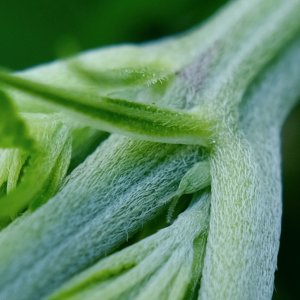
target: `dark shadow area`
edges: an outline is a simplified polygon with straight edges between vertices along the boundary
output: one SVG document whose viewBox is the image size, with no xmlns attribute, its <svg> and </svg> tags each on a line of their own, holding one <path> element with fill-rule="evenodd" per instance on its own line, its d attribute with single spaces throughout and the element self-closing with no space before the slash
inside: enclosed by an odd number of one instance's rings
<svg viewBox="0 0 300 300">
<path fill-rule="evenodd" d="M 216 0 L 209 2 L 202 0 L 147 0 L 143 1 L 133 0 L 43 0 L 0 0 L 0 65 L 16 70 L 28 67 L 68 55 L 74 54 L 80 51 L 105 45 L 128 42 L 139 42 L 179 32 L 187 29 L 198 23 L 214 12 L 226 0 Z"/>
<path fill-rule="evenodd" d="M 300 258 L 300 224 L 299 220 L 300 206 L 300 124 L 300 104 L 289 117 L 284 127 L 282 143 L 283 163 L 283 212 L 282 231 L 280 248 L 278 260 L 278 270 L 276 274 L 274 300 L 287 300 L 300 299 L 299 280 Z"/>
</svg>

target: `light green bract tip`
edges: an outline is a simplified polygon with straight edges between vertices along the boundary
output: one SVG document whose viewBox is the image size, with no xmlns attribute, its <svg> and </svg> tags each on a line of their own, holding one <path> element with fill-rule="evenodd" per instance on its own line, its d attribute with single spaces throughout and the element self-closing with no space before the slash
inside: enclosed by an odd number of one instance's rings
<svg viewBox="0 0 300 300">
<path fill-rule="evenodd" d="M 11 75 L 0 71 L 0 82 L 29 93 L 53 104 L 58 105 L 82 118 L 84 123 L 102 130 L 120 133 L 146 140 L 168 143 L 209 145 L 213 127 L 213 123 L 201 119 L 195 114 L 172 109 L 162 108 L 152 105 L 124 100 L 101 97 L 96 95 L 90 96 L 83 93 L 74 93 L 35 82 Z"/>
</svg>

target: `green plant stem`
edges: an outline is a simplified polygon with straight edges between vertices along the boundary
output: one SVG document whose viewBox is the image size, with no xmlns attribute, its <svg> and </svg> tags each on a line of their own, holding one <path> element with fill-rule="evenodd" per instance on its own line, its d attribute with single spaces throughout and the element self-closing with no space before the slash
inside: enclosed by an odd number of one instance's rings
<svg viewBox="0 0 300 300">
<path fill-rule="evenodd" d="M 300 40 L 298 39 L 280 58 L 276 64 L 263 73 L 248 91 L 243 100 L 243 104 L 240 108 L 240 119 L 239 130 L 232 129 L 225 132 L 220 132 L 221 140 L 211 158 L 212 178 L 212 195 L 210 227 L 199 299 L 271 299 L 274 287 L 274 275 L 279 245 L 281 214 L 280 145 L 280 129 L 285 118 L 300 96 L 300 70 L 296 62 L 300 60 Z M 228 135 L 231 130 L 232 134 Z"/>
<path fill-rule="evenodd" d="M 53 300 L 72 299 L 80 299 L 84 298 L 93 299 L 117 299 L 124 298 L 128 292 L 135 295 L 136 299 L 177 299 L 181 299 L 190 292 L 194 293 L 195 286 L 192 280 L 194 276 L 199 277 L 199 271 L 201 268 L 209 216 L 209 193 L 207 192 L 202 195 L 197 197 L 194 202 L 186 211 L 182 213 L 174 223 L 170 226 L 161 230 L 153 235 L 107 258 L 102 259 L 93 266 L 72 279 L 69 283 L 64 286 L 49 298 Z M 200 246 L 195 243 L 197 239 Z M 195 255 L 196 250 L 201 251 Z M 178 279 L 178 285 L 174 284 Z M 149 281 L 145 280 L 151 276 Z"/>
<path fill-rule="evenodd" d="M 137 141 L 112 135 L 109 139 L 102 143 L 94 153 L 70 175 L 62 190 L 52 199 L 35 212 L 25 218 L 19 223 L 0 232 L 0 245 L 7 245 L 1 249 L 0 262 L 1 266 L 0 273 L 0 297 L 15 299 L 39 299 L 43 296 L 47 295 L 69 278 L 98 259 L 104 256 L 123 243 L 168 204 L 177 193 L 181 178 L 197 162 L 205 157 L 197 146 L 190 146 L 166 145 Z"/>
<path fill-rule="evenodd" d="M 169 143 L 194 143 L 199 146 L 157 144 L 123 137 L 113 134 L 87 159 L 68 176 L 62 189 L 49 201 L 32 214 L 27 214 L 0 232 L 0 297 L 18 300 L 37 299 L 48 296 L 72 277 L 124 243 L 147 222 L 164 209 L 178 194 L 203 188 L 200 181 L 186 180 L 185 173 L 204 178 L 205 185 L 211 183 L 211 214 L 199 299 L 210 300 L 270 299 L 272 295 L 274 275 L 279 242 L 281 209 L 280 190 L 279 132 L 284 119 L 300 95 L 300 79 L 299 60 L 300 0 L 259 0 L 249 1 L 239 0 L 224 9 L 201 28 L 182 36 L 139 47 L 127 46 L 92 52 L 70 61 L 58 63 L 15 76 L 1 72 L 0 79 L 21 111 L 58 111 L 62 106 L 66 108 L 61 117 L 75 118 L 69 111 L 75 111 L 81 123 L 147 140 Z M 127 68 L 139 70 L 146 66 L 154 66 L 155 71 L 164 67 L 172 77 L 161 92 L 155 86 L 139 89 L 140 81 L 135 78 L 125 81 L 122 72 Z M 91 82 L 74 73 L 74 61 L 92 74 L 98 69 L 100 73 L 118 74 L 116 82 L 107 75 L 104 96 Z M 157 298 L 164 296 L 160 282 L 163 271 L 151 279 L 146 278 L 142 285 L 149 283 L 148 288 L 140 291 L 148 295 L 153 286 L 157 286 Z M 55 105 L 51 108 L 43 108 L 33 103 L 32 94 L 43 103 L 50 102 Z M 111 289 L 115 296 L 127 290 L 126 281 L 122 280 L 122 286 Z M 182 291 L 176 285 L 171 293 L 172 297 L 182 298 Z M 128 299 L 136 299 L 135 289 L 125 294 Z M 210 159 L 198 169 L 195 165 L 208 157 Z M 106 95 L 117 95 L 127 100 L 116 100 Z M 158 250 L 155 255 L 159 262 L 163 260 Z M 185 286 L 182 281 L 173 278 L 179 286 Z M 24 92 L 12 92 L 12 86 Z M 137 283 L 127 275 L 130 283 Z M 207 177 L 207 169 L 212 173 Z"/>
</svg>

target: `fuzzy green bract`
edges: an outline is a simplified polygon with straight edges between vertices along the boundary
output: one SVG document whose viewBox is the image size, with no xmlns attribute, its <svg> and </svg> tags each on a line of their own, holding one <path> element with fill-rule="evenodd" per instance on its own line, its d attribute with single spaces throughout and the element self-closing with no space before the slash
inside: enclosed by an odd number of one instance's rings
<svg viewBox="0 0 300 300">
<path fill-rule="evenodd" d="M 117 299 L 138 300 L 189 299 L 211 300 L 272 299 L 281 224 L 280 131 L 285 118 L 300 98 L 300 0 L 237 1 L 231 2 L 201 26 L 185 34 L 145 45 L 112 47 L 91 51 L 72 58 L 16 73 L 0 70 L 0 298 L 12 300 Z"/>
<path fill-rule="evenodd" d="M 1 120 L 0 127 L 0 147 L 3 148 L 15 148 L 15 147 L 19 148 L 32 150 L 33 143 L 27 132 L 27 129 L 25 124 L 18 115 L 12 102 L 8 95 L 2 91 L 0 91 L 0 102 L 1 106 L 0 115 Z"/>
</svg>

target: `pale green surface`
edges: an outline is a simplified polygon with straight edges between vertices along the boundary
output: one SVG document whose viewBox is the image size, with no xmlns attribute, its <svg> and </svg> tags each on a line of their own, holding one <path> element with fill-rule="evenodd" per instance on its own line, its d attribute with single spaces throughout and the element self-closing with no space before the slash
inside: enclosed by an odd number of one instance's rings
<svg viewBox="0 0 300 300">
<path fill-rule="evenodd" d="M 21 300 L 46 298 L 63 285 L 53 299 L 93 299 L 100 296 L 106 299 L 184 299 L 189 289 L 188 297 L 192 298 L 202 272 L 199 299 L 271 299 L 280 234 L 281 200 L 279 133 L 282 123 L 300 95 L 300 41 L 300 0 L 235 1 L 199 29 L 182 36 L 140 46 L 124 46 L 93 51 L 72 59 L 33 69 L 15 76 L 0 72 L 0 80 L 20 112 L 29 113 L 27 124 L 33 124 L 37 113 L 43 113 L 66 129 L 66 136 L 47 136 L 41 144 L 50 152 L 49 161 L 53 163 L 43 173 L 55 196 L 33 213 L 28 212 L 0 232 L 0 298 Z M 135 244 L 101 260 L 89 269 L 85 269 L 123 244 L 148 221 L 155 217 L 183 194 L 196 193 L 211 184 L 211 212 L 200 200 L 179 216 L 172 225 Z M 97 130 L 107 130 L 136 137 L 140 140 L 113 134 L 100 144 L 95 151 L 62 181 L 72 155 L 64 147 L 70 139 L 77 140 L 73 145 L 88 144 L 84 153 L 88 154 L 92 146 L 88 142 L 102 133 Z M 27 205 L 36 206 L 50 197 L 36 199 L 36 191 L 30 189 L 29 199 L 19 207 L 14 202 L 2 201 L 1 217 L 6 221 L 6 211 L 13 215 Z M 6 168 L 0 175 L 0 184 L 15 185 L 22 161 L 19 157 L 14 168 L 16 174 L 10 179 Z M 16 153 L 7 154 L 1 152 L 0 161 L 5 167 Z M 208 238 L 198 238 L 207 228 L 201 220 L 209 221 Z M 199 208 L 193 218 L 188 217 L 194 206 Z M 180 231 L 171 233 L 173 226 L 180 226 Z M 21 185 L 3 197 L 9 198 Z M 32 138 L 38 140 L 34 133 L 29 131 Z M 169 220 L 174 212 L 171 205 Z M 159 238 L 167 233 L 164 242 Z M 122 263 L 127 272 L 122 273 Z"/>
<path fill-rule="evenodd" d="M 195 288 L 193 285 L 193 275 L 196 275 L 196 281 L 199 274 L 193 274 L 194 265 L 200 264 L 201 269 L 204 247 L 195 257 L 194 248 L 200 250 L 194 243 L 197 237 L 201 237 L 201 244 L 205 243 L 208 221 L 209 197 L 207 192 L 199 201 L 195 203 L 182 214 L 170 227 L 166 228 L 151 236 L 123 250 L 104 259 L 66 284 L 66 285 L 49 299 L 100 299 L 123 299 L 129 291 L 138 299 L 181 299 Z M 193 261 L 196 257 L 200 261 Z M 149 281 L 144 282 L 147 277 Z M 180 281 L 175 284 L 176 280 Z"/>
</svg>

